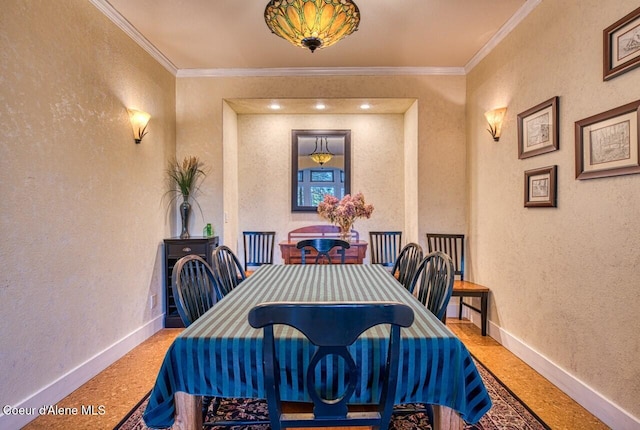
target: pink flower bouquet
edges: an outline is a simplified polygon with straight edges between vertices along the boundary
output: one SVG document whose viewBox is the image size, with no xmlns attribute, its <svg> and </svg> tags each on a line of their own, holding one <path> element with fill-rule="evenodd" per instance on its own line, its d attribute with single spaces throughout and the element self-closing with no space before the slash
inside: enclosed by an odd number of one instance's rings
<svg viewBox="0 0 640 430">
<path fill-rule="evenodd" d="M 367 204 L 362 193 L 358 193 L 352 196 L 348 194 L 341 200 L 331 195 L 325 195 L 324 200 L 318 204 L 318 214 L 323 218 L 338 226 L 344 234 L 349 233 L 356 219 L 361 218 L 370 218 L 374 208 L 372 204 Z"/>
</svg>

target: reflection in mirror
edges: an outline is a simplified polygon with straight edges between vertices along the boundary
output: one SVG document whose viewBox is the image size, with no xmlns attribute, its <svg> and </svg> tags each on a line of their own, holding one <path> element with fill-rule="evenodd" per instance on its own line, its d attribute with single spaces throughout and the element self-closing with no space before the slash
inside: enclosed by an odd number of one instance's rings
<svg viewBox="0 0 640 430">
<path fill-rule="evenodd" d="M 327 193 L 340 198 L 350 192 L 350 130 L 292 130 L 292 211 L 316 211 L 318 205 Z"/>
</svg>

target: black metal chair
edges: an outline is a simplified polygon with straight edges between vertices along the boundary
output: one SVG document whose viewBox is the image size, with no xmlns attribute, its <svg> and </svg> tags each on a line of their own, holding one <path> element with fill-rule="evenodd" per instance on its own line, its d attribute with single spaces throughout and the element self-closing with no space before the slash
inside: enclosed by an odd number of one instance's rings
<svg viewBox="0 0 640 430">
<path fill-rule="evenodd" d="M 421 262 L 418 267 L 411 283 L 409 291 L 439 319 L 445 323 L 446 311 L 453 289 L 454 273 L 453 262 L 448 255 L 440 251 L 435 251 L 427 255 Z"/>
<path fill-rule="evenodd" d="M 369 233 L 370 239 L 371 264 L 380 264 L 389 268 L 393 267 L 401 249 L 402 235 L 402 231 L 372 231 Z"/>
<path fill-rule="evenodd" d="M 244 251 L 244 268 L 246 275 L 250 274 L 249 268 L 255 268 L 265 264 L 273 264 L 275 237 L 275 232 L 247 231 L 243 231 Z"/>
<path fill-rule="evenodd" d="M 212 264 L 214 277 L 218 291 L 218 299 L 221 299 L 239 285 L 242 281 L 246 279 L 246 275 L 238 259 L 231 249 L 226 246 L 222 245 L 215 248 L 212 253 Z"/>
<path fill-rule="evenodd" d="M 315 239 L 310 239 L 299 241 L 296 246 L 296 247 L 301 250 L 301 264 L 306 264 L 306 256 L 309 250 L 305 248 L 313 248 L 317 253 L 315 260 L 315 264 L 321 264 L 324 262 L 331 264 L 333 263 L 329 254 L 332 249 L 337 247 L 340 258 L 340 264 L 345 264 L 346 249 L 350 248 L 349 242 L 339 239 L 317 238 Z"/>
<path fill-rule="evenodd" d="M 412 309 L 406 305 L 398 303 L 365 302 L 353 303 L 322 302 L 318 303 L 299 302 L 295 303 L 263 303 L 253 308 L 249 314 L 249 322 L 252 327 L 264 329 L 263 351 L 265 386 L 272 430 L 294 427 L 358 426 L 371 426 L 375 429 L 387 430 L 392 415 L 398 374 L 400 327 L 408 327 L 413 323 L 414 315 Z M 306 369 L 306 391 L 314 404 L 313 413 L 283 414 L 281 404 L 279 370 L 273 324 L 283 324 L 293 327 L 302 332 L 316 349 Z M 381 361 L 380 379 L 382 386 L 377 411 L 349 414 L 349 401 L 359 383 L 360 376 L 359 367 L 347 347 L 355 342 L 364 331 L 380 324 L 391 324 L 386 360 Z M 333 373 L 321 372 L 320 380 L 316 380 L 316 368 L 327 360 L 336 360 L 340 357 L 345 366 L 336 366 L 334 370 L 345 384 L 344 391 L 336 396 L 320 392 L 319 387 L 326 386 L 326 379 L 335 377 Z"/>
<path fill-rule="evenodd" d="M 465 265 L 464 250 L 464 234 L 446 234 L 426 233 L 427 238 L 428 252 L 441 251 L 448 255 L 452 259 L 454 267 L 454 273 L 460 277 L 460 280 L 464 281 L 464 269 Z M 462 319 L 462 314 L 463 306 L 468 306 L 475 310 L 475 308 L 464 302 L 464 295 L 460 295 L 459 300 L 459 319 Z"/>
<path fill-rule="evenodd" d="M 408 291 L 419 264 L 423 258 L 423 251 L 421 246 L 416 243 L 409 243 L 402 248 L 400 254 L 396 260 L 391 273 Z"/>
</svg>

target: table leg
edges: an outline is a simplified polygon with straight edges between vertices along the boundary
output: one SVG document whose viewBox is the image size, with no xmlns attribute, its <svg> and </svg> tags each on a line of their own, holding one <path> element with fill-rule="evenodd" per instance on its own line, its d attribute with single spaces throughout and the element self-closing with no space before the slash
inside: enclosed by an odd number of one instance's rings
<svg viewBox="0 0 640 430">
<path fill-rule="evenodd" d="M 203 428 L 202 417 L 202 397 L 188 394 L 184 392 L 177 392 L 175 395 L 175 401 L 176 411 L 175 420 L 171 430 L 200 430 Z"/>
<path fill-rule="evenodd" d="M 439 405 L 433 405 L 434 420 L 434 424 L 433 426 L 434 430 L 463 430 L 465 426 L 464 422 L 457 412 L 450 408 L 445 406 Z"/>
</svg>

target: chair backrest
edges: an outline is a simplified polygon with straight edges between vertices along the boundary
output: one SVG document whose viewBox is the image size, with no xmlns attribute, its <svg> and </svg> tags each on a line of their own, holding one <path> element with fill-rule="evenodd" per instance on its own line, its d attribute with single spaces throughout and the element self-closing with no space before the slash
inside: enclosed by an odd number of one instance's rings
<svg viewBox="0 0 640 430">
<path fill-rule="evenodd" d="M 301 250 L 301 264 L 306 264 L 306 255 L 309 250 L 305 248 L 313 248 L 317 253 L 315 260 L 315 264 L 333 264 L 329 254 L 332 249 L 337 247 L 340 258 L 340 264 L 345 264 L 346 249 L 350 248 L 349 242 L 338 239 L 317 238 L 315 239 L 310 239 L 299 241 L 296 246 L 297 248 Z"/>
<path fill-rule="evenodd" d="M 370 231 L 371 264 L 381 264 L 386 267 L 393 267 L 401 249 L 402 235 L 402 231 Z"/>
<path fill-rule="evenodd" d="M 341 303 L 337 302 L 300 302 L 296 303 L 263 303 L 253 308 L 248 316 L 251 327 L 264 328 L 263 351 L 265 386 L 272 429 L 277 430 L 282 428 L 320 426 L 373 426 L 380 429 L 387 429 L 391 418 L 398 376 L 400 327 L 408 327 L 413 323 L 414 315 L 411 307 L 398 303 L 376 302 Z M 303 414 L 282 414 L 280 395 L 279 369 L 277 362 L 273 324 L 282 324 L 297 328 L 316 348 L 306 368 L 306 384 L 305 388 L 314 405 L 313 413 Z M 348 403 L 356 388 L 361 385 L 359 367 L 348 348 L 365 330 L 380 324 L 390 324 L 391 328 L 386 358 L 381 360 L 381 387 L 377 411 L 368 413 L 348 414 Z M 338 397 L 319 389 L 337 380 L 345 382 L 345 387 Z M 317 367 L 337 357 L 343 358 L 344 366 L 334 366 L 334 372 L 319 372 Z"/>
<path fill-rule="evenodd" d="M 244 270 L 247 271 L 249 266 L 254 267 L 260 266 L 264 264 L 272 264 L 273 262 L 275 236 L 275 232 L 243 231 L 244 249 Z"/>
<path fill-rule="evenodd" d="M 391 272 L 402 285 L 409 291 L 411 283 L 419 265 L 423 258 L 423 251 L 421 246 L 416 243 L 409 243 L 403 247 L 395 263 Z"/>
<path fill-rule="evenodd" d="M 419 265 L 410 287 L 410 292 L 434 314 L 439 319 L 444 321 L 446 314 L 446 309 L 452 293 L 454 278 L 454 269 L 452 260 L 448 255 L 440 251 L 434 251 L 426 256 Z"/>
<path fill-rule="evenodd" d="M 452 260 L 454 265 L 455 275 L 459 275 L 461 280 L 464 280 L 464 269 L 465 265 L 464 250 L 464 234 L 445 234 L 427 233 L 428 252 L 441 251 L 447 254 Z"/>
<path fill-rule="evenodd" d="M 172 291 L 178 312 L 183 323 L 187 327 L 214 305 L 217 300 L 216 290 L 214 278 L 211 268 L 204 259 L 196 255 L 188 255 L 181 258 L 175 263 L 172 273 Z"/>
<path fill-rule="evenodd" d="M 222 245 L 215 248 L 212 253 L 212 262 L 214 278 L 216 282 L 218 298 L 219 300 L 239 285 L 239 283 L 246 279 L 245 273 L 238 259 L 231 249 L 226 246 Z"/>
</svg>

